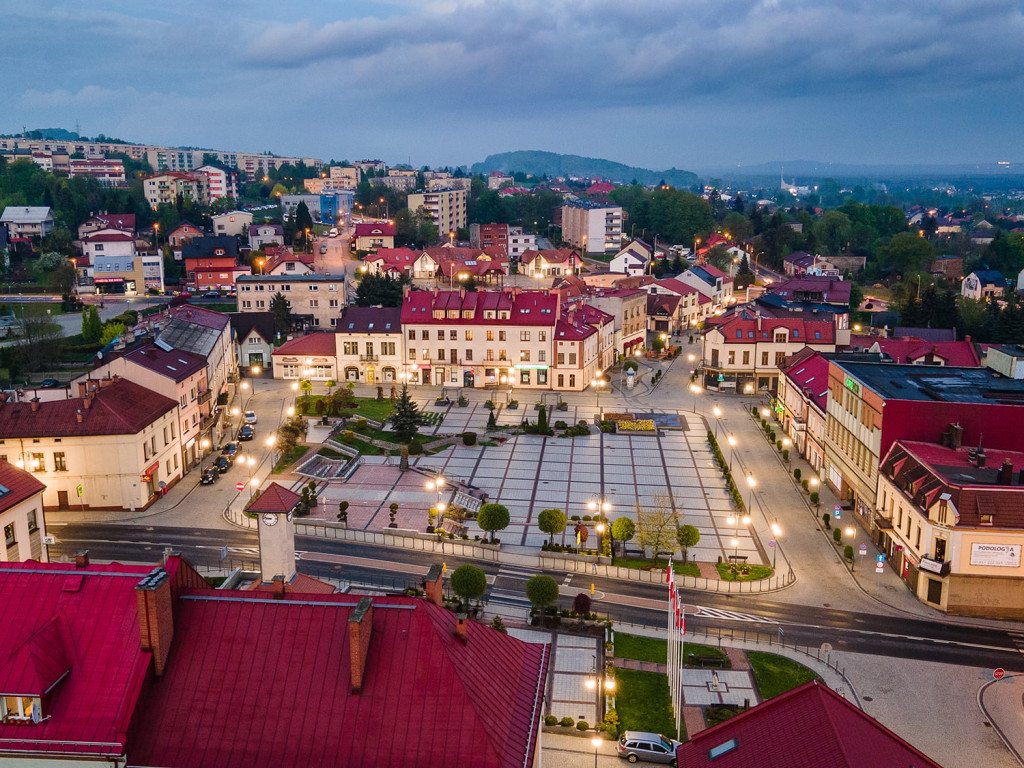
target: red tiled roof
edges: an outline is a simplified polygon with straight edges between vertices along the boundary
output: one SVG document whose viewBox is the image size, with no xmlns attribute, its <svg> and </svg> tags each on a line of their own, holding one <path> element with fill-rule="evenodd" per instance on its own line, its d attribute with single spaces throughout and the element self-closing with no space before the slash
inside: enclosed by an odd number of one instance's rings
<svg viewBox="0 0 1024 768">
<path fill-rule="evenodd" d="M 566 248 L 561 249 L 546 249 L 542 250 L 528 249 L 521 254 L 520 259 L 522 263 L 528 264 L 541 255 L 547 263 L 569 263 L 573 265 L 580 263 L 580 258 L 577 250 Z"/>
<path fill-rule="evenodd" d="M 104 223 L 106 226 L 126 231 L 134 231 L 136 220 L 136 214 L 119 213 L 115 214 L 105 214 L 97 215 L 95 219 Z"/>
<path fill-rule="evenodd" d="M 131 759 L 132 764 L 194 767 L 214 765 L 224 768 L 333 766 L 355 768 L 447 765 L 480 768 L 522 768 L 532 766 L 548 659 L 547 646 L 528 644 L 470 621 L 465 645 L 455 635 L 455 616 L 449 611 L 416 598 L 373 597 L 372 629 L 361 692 L 351 693 L 349 621 L 358 600 L 347 595 L 317 595 L 314 602 L 293 593 L 280 600 L 267 600 L 259 593 L 244 592 L 201 599 L 185 594 L 176 608 L 174 645 L 165 677 L 149 690 L 135 713 Z"/>
<path fill-rule="evenodd" d="M 930 358 L 943 360 L 944 365 L 962 367 L 980 367 L 980 362 L 973 343 L 966 341 L 933 342 L 912 338 L 882 338 L 861 335 L 851 337 L 850 346 L 854 348 L 881 352 L 891 357 L 894 362 L 902 364 L 912 364 Z"/>
<path fill-rule="evenodd" d="M 270 274 L 279 266 L 288 262 L 293 261 L 298 262 L 308 267 L 312 268 L 315 263 L 315 256 L 311 254 L 301 253 L 295 254 L 291 248 L 284 248 L 278 249 L 272 256 L 267 248 L 268 257 L 263 266 L 262 274 Z"/>
<path fill-rule="evenodd" d="M 786 329 L 790 331 L 789 342 L 822 345 L 830 345 L 835 343 L 835 327 L 833 321 L 807 320 L 800 317 L 758 317 L 748 310 L 742 310 L 715 326 L 723 335 L 725 343 L 747 344 L 765 341 L 771 341 L 775 330 Z"/>
<path fill-rule="evenodd" d="M 677 309 L 682 297 L 677 295 L 657 294 L 647 294 L 647 315 L 673 315 Z"/>
<path fill-rule="evenodd" d="M 0 434 L 7 438 L 60 437 L 99 435 L 134 435 L 166 413 L 177 408 L 178 402 L 124 379 L 119 379 L 97 390 L 91 405 L 87 408 L 83 398 L 39 402 L 35 413 L 28 402 L 7 402 L 0 405 Z M 79 410 L 83 417 L 80 424 L 76 418 Z"/>
<path fill-rule="evenodd" d="M 288 355 L 307 355 L 332 356 L 336 354 L 335 333 L 312 333 L 306 336 L 296 338 L 288 341 L 273 352 L 273 356 Z"/>
<path fill-rule="evenodd" d="M 377 222 L 373 223 L 363 223 L 355 225 L 355 237 L 391 236 L 393 237 L 396 233 L 395 225 L 387 222 Z"/>
<path fill-rule="evenodd" d="M 388 267 L 397 268 L 404 272 L 405 267 L 409 267 L 419 258 L 419 253 L 413 251 L 404 247 L 399 248 L 381 248 L 377 252 L 366 259 L 367 264 L 381 262 Z"/>
<path fill-rule="evenodd" d="M 296 573 L 291 582 L 286 585 L 287 592 L 304 595 L 321 594 L 333 594 L 338 590 L 330 584 L 301 573 Z M 274 582 L 266 583 L 255 581 L 249 589 L 255 592 L 273 592 L 275 588 Z"/>
<path fill-rule="evenodd" d="M 458 291 L 410 291 L 403 301 L 401 320 L 402 324 L 440 323 L 446 325 L 472 325 L 484 323 L 496 323 L 516 325 L 554 325 L 557 318 L 558 294 L 544 291 L 482 291 L 462 293 Z M 459 318 L 434 318 L 434 310 L 458 310 Z M 485 319 L 485 311 L 509 311 L 508 319 Z M 471 312 L 471 319 L 463 318 L 463 312 Z"/>
<path fill-rule="evenodd" d="M 192 324 L 217 330 L 222 330 L 230 324 L 230 319 L 227 314 L 218 312 L 189 304 L 185 304 L 168 309 L 169 313 L 172 318 Z"/>
<path fill-rule="evenodd" d="M 694 293 L 702 293 L 699 289 L 675 278 L 665 278 L 654 281 L 659 288 L 670 291 L 680 296 L 685 296 Z"/>
<path fill-rule="evenodd" d="M 6 461 L 0 461 L 0 485 L 7 489 L 5 492 L 0 493 L 0 512 L 6 511 L 27 499 L 45 490 L 46 486 L 30 473 L 15 466 Z"/>
<path fill-rule="evenodd" d="M 127 728 L 152 654 L 141 650 L 135 589 L 141 578 L 153 570 L 148 566 L 92 565 L 84 569 L 64 564 L 28 563 L 0 563 L 0 611 L 5 629 L 0 633 L 0 687 L 5 693 L 31 695 L 42 685 L 52 685 L 67 669 L 71 671 L 57 684 L 43 709 L 44 721 L 30 726 L 0 724 L 0 758 L 6 752 L 41 753 L 58 746 L 61 751 L 79 754 L 123 755 Z M 31 659 L 31 670 L 20 664 Z"/>
<path fill-rule="evenodd" d="M 798 390 L 808 389 L 810 393 L 810 398 L 823 413 L 826 409 L 829 389 L 829 362 L 816 351 L 811 354 L 804 354 L 811 351 L 809 347 L 805 347 L 801 352 L 796 355 L 792 365 L 784 370 L 784 374 Z"/>
<path fill-rule="evenodd" d="M 98 232 L 87 234 L 80 239 L 85 243 L 98 242 L 134 242 L 134 236 L 127 232 L 100 231 Z"/>
<path fill-rule="evenodd" d="M 679 768 L 694 768 L 707 766 L 715 768 L 821 768 L 860 768 L 864 766 L 914 766 L 918 768 L 941 768 L 941 766 L 823 684 L 812 681 L 690 737 L 677 751 Z M 712 759 L 708 756 L 710 750 L 725 744 L 735 738 L 736 747 Z"/>
<path fill-rule="evenodd" d="M 167 352 L 154 343 L 125 354 L 125 360 L 158 374 L 179 382 L 200 371 L 205 369 L 207 362 L 203 356 L 187 351 L 173 349 Z"/>
<path fill-rule="evenodd" d="M 186 272 L 190 272 L 199 269 L 231 269 L 238 265 L 235 256 L 203 256 L 201 257 L 185 257 Z"/>
<path fill-rule="evenodd" d="M 273 482 L 246 506 L 247 510 L 253 512 L 277 512 L 284 513 L 292 510 L 301 499 L 299 495 Z"/>
</svg>

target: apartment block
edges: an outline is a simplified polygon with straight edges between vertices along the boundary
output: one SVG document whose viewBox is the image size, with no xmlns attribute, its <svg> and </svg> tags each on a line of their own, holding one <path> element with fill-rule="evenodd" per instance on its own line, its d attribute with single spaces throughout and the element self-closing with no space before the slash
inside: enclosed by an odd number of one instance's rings
<svg viewBox="0 0 1024 768">
<path fill-rule="evenodd" d="M 408 209 L 413 213 L 421 207 L 426 208 L 442 236 L 446 236 L 450 233 L 466 227 L 467 223 L 467 203 L 468 193 L 463 189 L 446 189 L 430 192 L 416 193 L 408 195 Z"/>
<path fill-rule="evenodd" d="M 569 200 L 561 206 L 562 226 L 562 239 L 573 246 L 582 249 L 585 253 L 614 254 L 621 250 L 622 236 L 622 207 L 586 200 Z"/>
</svg>

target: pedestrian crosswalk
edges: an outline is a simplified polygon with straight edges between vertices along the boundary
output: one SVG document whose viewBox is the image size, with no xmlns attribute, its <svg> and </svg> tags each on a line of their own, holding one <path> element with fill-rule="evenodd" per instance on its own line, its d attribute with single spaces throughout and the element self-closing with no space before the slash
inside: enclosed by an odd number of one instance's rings
<svg viewBox="0 0 1024 768">
<path fill-rule="evenodd" d="M 699 606 L 695 616 L 724 620 L 757 623 L 776 623 L 771 620 L 763 617 L 731 611 L 701 606 Z"/>
<path fill-rule="evenodd" d="M 1024 632 L 1018 631 L 1008 631 L 1007 634 L 1010 638 L 1018 652 L 1024 654 Z"/>
</svg>

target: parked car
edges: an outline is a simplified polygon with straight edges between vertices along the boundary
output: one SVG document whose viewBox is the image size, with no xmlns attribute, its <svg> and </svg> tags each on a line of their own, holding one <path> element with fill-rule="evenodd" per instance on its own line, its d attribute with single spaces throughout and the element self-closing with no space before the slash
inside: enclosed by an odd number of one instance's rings
<svg viewBox="0 0 1024 768">
<path fill-rule="evenodd" d="M 226 473 L 231 466 L 231 462 L 224 456 L 219 456 L 215 464 L 217 472 L 220 474 Z"/>
<path fill-rule="evenodd" d="M 253 426 L 249 424 L 244 424 L 239 433 L 239 440 L 244 441 L 252 440 L 254 437 L 255 431 Z"/>
<path fill-rule="evenodd" d="M 321 245 L 320 250 L 320 254 L 325 254 L 327 251 L 327 244 L 325 243 Z"/>
<path fill-rule="evenodd" d="M 42 381 L 40 386 L 43 388 L 56 388 L 61 386 L 59 381 L 55 379 L 51 378 L 47 378 Z"/>
<path fill-rule="evenodd" d="M 211 466 L 204 469 L 201 478 L 201 484 L 205 485 L 214 483 L 219 478 L 219 472 L 217 466 Z"/>
<path fill-rule="evenodd" d="M 618 756 L 632 763 L 640 761 L 668 764 L 672 766 L 676 766 L 676 750 L 681 745 L 678 741 L 667 739 L 656 733 L 635 731 L 626 731 L 620 738 L 618 744 Z"/>
<path fill-rule="evenodd" d="M 338 236 L 339 233 L 337 228 L 331 228 L 329 231 L 329 237 L 333 238 Z"/>
<path fill-rule="evenodd" d="M 223 447 L 222 453 L 228 460 L 229 462 L 233 462 L 239 451 L 239 446 L 237 442 L 231 442 Z"/>
<path fill-rule="evenodd" d="M 220 294 L 219 290 L 210 290 L 205 293 L 203 297 L 210 298 L 219 298 Z"/>
<path fill-rule="evenodd" d="M 254 411 L 245 411 L 244 419 L 245 423 L 253 425 L 257 424 L 257 417 Z"/>
</svg>

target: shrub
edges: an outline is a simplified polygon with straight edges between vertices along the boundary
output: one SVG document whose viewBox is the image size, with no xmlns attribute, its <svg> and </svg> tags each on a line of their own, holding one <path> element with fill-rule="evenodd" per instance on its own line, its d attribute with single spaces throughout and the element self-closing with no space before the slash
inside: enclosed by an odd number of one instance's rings
<svg viewBox="0 0 1024 768">
<path fill-rule="evenodd" d="M 782 452 L 782 456 L 783 460 L 788 462 L 789 458 L 789 449 L 783 449 Z"/>
<path fill-rule="evenodd" d="M 834 541 L 837 545 L 840 543 L 842 535 L 842 531 L 839 527 L 833 530 L 833 537 Z"/>
<path fill-rule="evenodd" d="M 566 727 L 572 727 L 575 723 L 574 719 L 570 717 L 566 716 L 559 721 L 559 725 Z"/>
<path fill-rule="evenodd" d="M 554 427 L 557 429 L 561 429 L 563 430 L 568 428 L 568 424 L 563 420 L 559 420 L 554 423 Z"/>
<path fill-rule="evenodd" d="M 793 470 L 793 475 L 795 480 L 800 481 L 801 479 L 801 471 L 798 467 Z"/>
<path fill-rule="evenodd" d="M 410 455 L 418 455 L 423 453 L 423 445 L 419 440 L 415 439 L 410 440 L 408 444 L 408 451 Z"/>
<path fill-rule="evenodd" d="M 758 412 L 758 410 L 756 406 L 751 406 L 751 414 L 755 416 L 757 416 Z"/>
<path fill-rule="evenodd" d="M 781 440 L 777 440 L 776 443 L 777 450 L 782 451 L 783 449 L 783 444 Z"/>
<path fill-rule="evenodd" d="M 351 430 L 344 430 L 342 437 L 342 441 L 349 444 L 353 443 L 355 440 L 355 433 Z"/>
<path fill-rule="evenodd" d="M 844 557 L 852 562 L 854 557 L 854 549 L 852 545 L 846 545 L 844 548 Z"/>
<path fill-rule="evenodd" d="M 589 724 L 585 720 L 581 720 L 576 723 L 576 729 L 579 731 L 585 731 L 590 730 Z"/>
<path fill-rule="evenodd" d="M 356 428 L 360 430 L 365 430 L 368 426 L 366 418 L 359 418 L 356 422 Z"/>
<path fill-rule="evenodd" d="M 580 521 L 580 516 L 578 515 L 573 515 L 569 518 L 573 521 Z"/>
<path fill-rule="evenodd" d="M 826 529 L 830 528 L 831 515 L 827 512 L 822 515 L 822 520 L 824 525 Z"/>
<path fill-rule="evenodd" d="M 582 520 L 585 521 L 590 521 L 592 520 L 592 516 L 588 514 L 586 514 L 582 516 Z"/>
<path fill-rule="evenodd" d="M 573 604 L 573 611 L 579 615 L 582 616 L 589 614 L 592 602 L 590 595 L 585 592 L 580 592 L 574 597 Z"/>
<path fill-rule="evenodd" d="M 606 713 L 602 724 L 605 731 L 610 734 L 612 738 L 617 738 L 619 734 L 619 719 L 616 711 L 614 708 L 610 708 Z"/>
<path fill-rule="evenodd" d="M 809 501 L 813 504 L 818 504 L 820 499 L 819 492 L 815 491 L 809 494 Z"/>
<path fill-rule="evenodd" d="M 558 718 L 552 715 L 546 715 L 544 721 L 545 726 L 555 726 L 559 723 Z"/>
<path fill-rule="evenodd" d="M 472 431 L 467 431 L 462 434 L 462 438 L 464 445 L 468 446 L 472 446 L 477 444 L 477 433 Z"/>
</svg>

